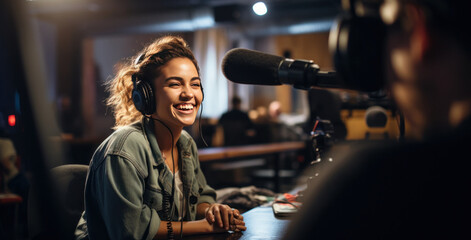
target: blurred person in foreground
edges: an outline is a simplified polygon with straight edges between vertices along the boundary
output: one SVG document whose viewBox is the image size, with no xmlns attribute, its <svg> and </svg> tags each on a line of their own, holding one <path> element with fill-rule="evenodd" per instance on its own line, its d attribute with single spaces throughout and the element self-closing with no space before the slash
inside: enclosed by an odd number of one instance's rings
<svg viewBox="0 0 471 240">
<path fill-rule="evenodd" d="M 246 230 L 245 224 L 239 211 L 215 202 L 216 192 L 208 185 L 199 164 L 198 153 L 195 142 L 183 128 L 193 124 L 203 100 L 203 94 L 198 65 L 193 54 L 184 40 L 178 37 L 166 36 L 156 40 L 145 48 L 117 73 L 116 77 L 109 83 L 110 98 L 107 103 L 113 108 L 116 121 L 115 130 L 98 148 L 92 157 L 87 178 L 85 193 L 85 210 L 78 224 L 76 231 L 76 239 L 145 239 L 160 238 L 217 232 Z"/>
<path fill-rule="evenodd" d="M 471 2 L 458 0 L 385 0 L 381 5 L 379 14 L 386 25 L 385 54 L 385 77 L 388 81 L 388 87 L 397 105 L 404 115 L 408 128 L 415 138 L 405 141 L 361 147 L 353 147 L 317 178 L 310 189 L 301 211 L 290 224 L 284 239 L 470 239 L 471 193 L 471 160 L 469 153 L 471 142 L 471 39 L 469 34 Z"/>
</svg>

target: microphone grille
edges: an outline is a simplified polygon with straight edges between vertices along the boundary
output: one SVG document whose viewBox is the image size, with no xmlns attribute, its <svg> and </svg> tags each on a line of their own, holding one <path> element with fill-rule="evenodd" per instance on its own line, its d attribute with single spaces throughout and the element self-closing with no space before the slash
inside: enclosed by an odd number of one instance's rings
<svg viewBox="0 0 471 240">
<path fill-rule="evenodd" d="M 285 58 L 278 56 L 272 55 L 257 51 L 240 48 L 236 48 L 227 52 L 222 61 L 222 69 L 223 73 L 228 80 L 238 83 L 247 84 L 276 85 L 281 85 L 278 79 L 278 69 L 280 62 Z"/>
</svg>

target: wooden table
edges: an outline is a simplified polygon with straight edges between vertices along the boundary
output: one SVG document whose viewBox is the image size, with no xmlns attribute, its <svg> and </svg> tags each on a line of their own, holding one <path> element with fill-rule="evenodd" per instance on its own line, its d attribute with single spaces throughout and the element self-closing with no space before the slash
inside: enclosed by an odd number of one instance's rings
<svg viewBox="0 0 471 240">
<path fill-rule="evenodd" d="M 201 163 L 206 163 L 216 161 L 230 161 L 238 159 L 270 155 L 274 155 L 274 176 L 275 192 L 279 192 L 280 184 L 279 176 L 280 166 L 280 154 L 286 152 L 304 151 L 306 148 L 306 142 L 302 141 L 295 142 L 281 142 L 264 144 L 248 145 L 241 146 L 223 147 L 207 148 L 199 150 L 199 159 Z"/>
<path fill-rule="evenodd" d="M 247 230 L 242 232 L 231 232 L 212 234 L 191 236 L 183 238 L 185 239 L 198 240 L 244 240 L 263 239 L 272 240 L 282 239 L 285 229 L 289 223 L 289 218 L 278 218 L 274 216 L 273 211 L 271 207 L 257 207 L 248 211 L 243 214 L 245 223 L 246 223 Z"/>
<path fill-rule="evenodd" d="M 199 158 L 200 162 L 204 162 L 211 161 L 234 158 L 263 155 L 274 154 L 284 152 L 294 151 L 301 150 L 305 149 L 306 143 L 302 141 L 298 141 L 296 142 L 284 142 L 264 144 L 251 145 L 228 147 L 223 147 L 207 148 L 199 150 Z"/>
</svg>

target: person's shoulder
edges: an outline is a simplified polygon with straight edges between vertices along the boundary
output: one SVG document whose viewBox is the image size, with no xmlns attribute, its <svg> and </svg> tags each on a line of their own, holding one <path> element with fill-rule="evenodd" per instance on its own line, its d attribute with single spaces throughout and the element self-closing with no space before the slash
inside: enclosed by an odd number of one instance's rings
<svg viewBox="0 0 471 240">
<path fill-rule="evenodd" d="M 138 169 L 142 176 L 146 176 L 146 167 L 150 165 L 147 160 L 152 158 L 152 152 L 142 125 L 139 123 L 135 123 L 130 125 L 121 127 L 117 129 L 105 140 L 102 143 L 97 149 L 93 155 L 91 165 L 93 169 L 97 169 L 104 161 L 111 161 L 111 164 L 121 164 L 122 160 L 131 162 L 134 167 Z"/>
<path fill-rule="evenodd" d="M 363 237 L 368 236 L 379 238 L 389 233 L 397 234 L 406 233 L 410 226 L 418 233 L 434 224 L 444 226 L 450 222 L 463 216 L 469 216 L 469 198 L 466 194 L 471 178 L 469 174 L 470 162 L 458 156 L 468 150 L 462 146 L 456 147 L 459 143 L 447 138 L 424 141 L 410 141 L 406 142 L 386 141 L 352 144 L 346 147 L 343 155 L 337 154 L 332 163 L 328 162 L 325 168 L 315 169 L 308 175 L 318 174 L 309 189 L 308 200 L 310 204 L 302 205 L 305 211 L 293 221 L 288 231 L 288 236 L 296 238 L 297 234 L 304 235 L 315 234 L 319 236 L 330 236 L 334 238 L 337 233 L 342 235 L 342 231 L 335 233 L 333 229 L 352 229 Z M 313 229 L 304 223 L 308 218 L 311 224 L 319 228 Z M 353 233 L 348 237 L 355 238 Z M 455 211 L 450 208 L 459 209 Z"/>
<path fill-rule="evenodd" d="M 139 123 L 135 123 L 130 125 L 124 126 L 117 129 L 102 143 L 101 147 L 105 150 L 107 154 L 117 154 L 123 151 L 130 151 L 143 148 L 143 146 L 147 146 L 147 139 L 141 124 Z"/>
<path fill-rule="evenodd" d="M 229 119 L 230 114 L 231 116 L 231 111 L 226 111 L 228 112 L 224 112 L 219 119 L 220 123 L 221 121 L 225 121 L 228 117 Z"/>
<path fill-rule="evenodd" d="M 412 141 L 408 142 L 386 141 L 380 141 L 372 143 L 360 143 L 348 145 L 343 153 L 337 153 L 332 162 L 321 168 L 322 174 L 316 181 L 316 194 L 326 195 L 333 194 L 329 197 L 343 201 L 340 199 L 354 199 L 358 200 L 373 199 L 372 194 L 377 194 L 388 197 L 395 200 L 396 196 L 405 195 L 419 199 L 423 199 L 431 193 L 425 191 L 432 185 L 436 186 L 445 183 L 456 186 L 458 182 L 471 182 L 467 169 L 471 167 L 470 161 L 463 161 L 462 154 L 469 150 L 462 146 L 457 148 L 459 144 L 448 139 L 437 139 L 433 141 Z M 381 207 L 388 207 L 391 201 L 384 201 Z M 396 199 L 398 204 L 406 205 L 407 201 L 402 202 Z M 349 189 L 349 191 L 337 191 L 332 189 Z M 414 192 L 418 189 L 423 189 L 422 193 Z M 361 198 L 362 194 L 367 197 Z"/>
</svg>

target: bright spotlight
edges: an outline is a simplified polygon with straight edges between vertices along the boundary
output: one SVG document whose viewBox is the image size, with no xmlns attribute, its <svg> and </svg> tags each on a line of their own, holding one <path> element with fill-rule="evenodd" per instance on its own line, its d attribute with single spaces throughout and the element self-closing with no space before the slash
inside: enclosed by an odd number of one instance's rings
<svg viewBox="0 0 471 240">
<path fill-rule="evenodd" d="M 267 12 L 267 8 L 264 2 L 258 2 L 254 4 L 252 8 L 255 13 L 256 14 L 260 16 L 265 15 Z"/>
</svg>

